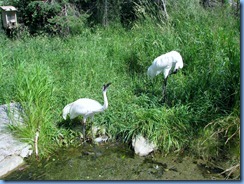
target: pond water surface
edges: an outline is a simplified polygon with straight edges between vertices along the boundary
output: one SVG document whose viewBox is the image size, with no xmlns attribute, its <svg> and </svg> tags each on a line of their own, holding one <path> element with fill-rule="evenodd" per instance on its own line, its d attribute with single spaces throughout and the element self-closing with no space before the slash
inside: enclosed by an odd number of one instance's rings
<svg viewBox="0 0 244 184">
<path fill-rule="evenodd" d="M 26 164 L 2 179 L 5 180 L 80 180 L 222 180 L 225 178 L 209 170 L 190 157 L 184 156 L 168 155 L 166 158 L 159 153 L 154 153 L 145 157 L 141 157 L 134 154 L 134 151 L 125 144 L 117 143 L 106 143 L 98 145 L 85 144 L 77 148 L 70 148 L 62 149 L 48 159 L 38 161 L 32 158 L 27 159 Z"/>
</svg>

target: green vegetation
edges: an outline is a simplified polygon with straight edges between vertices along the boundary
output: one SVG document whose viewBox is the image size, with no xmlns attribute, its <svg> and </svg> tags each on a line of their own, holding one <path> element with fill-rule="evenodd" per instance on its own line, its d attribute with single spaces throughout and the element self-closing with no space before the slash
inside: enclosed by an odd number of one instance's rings
<svg viewBox="0 0 244 184">
<path fill-rule="evenodd" d="M 163 154 L 167 154 L 173 151 L 187 150 L 206 159 L 227 157 L 235 164 L 240 162 L 240 18 L 233 15 L 230 9 L 223 7 L 206 10 L 195 1 L 168 2 L 168 8 L 169 20 L 152 16 L 138 14 L 139 19 L 128 29 L 117 23 L 107 27 L 95 26 L 91 29 L 83 24 L 76 34 L 62 38 L 47 36 L 43 34 L 33 37 L 23 32 L 19 38 L 9 39 L 2 33 L 0 37 L 0 103 L 3 104 L 12 101 L 20 102 L 25 110 L 25 127 L 15 129 L 18 136 L 33 144 L 36 128 L 40 128 L 39 149 L 41 156 L 45 156 L 58 146 L 66 146 L 77 144 L 80 132 L 78 119 L 72 122 L 63 120 L 61 115 L 63 107 L 67 104 L 81 97 L 88 97 L 103 102 L 101 87 L 105 82 L 113 82 L 107 94 L 109 102 L 109 108 L 104 113 L 95 116 L 95 124 L 106 126 L 108 133 L 112 138 L 130 142 L 133 135 L 141 133 L 156 142 Z M 156 57 L 171 50 L 178 50 L 183 57 L 185 66 L 178 74 L 168 78 L 168 101 L 164 104 L 160 103 L 163 76 L 158 76 L 151 82 L 146 75 L 147 68 Z"/>
</svg>

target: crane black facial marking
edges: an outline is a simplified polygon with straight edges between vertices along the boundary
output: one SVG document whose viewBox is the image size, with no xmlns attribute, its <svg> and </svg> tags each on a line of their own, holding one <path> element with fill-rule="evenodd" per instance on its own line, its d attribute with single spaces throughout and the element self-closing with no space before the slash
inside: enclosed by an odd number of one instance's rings
<svg viewBox="0 0 244 184">
<path fill-rule="evenodd" d="M 172 74 L 176 74 L 178 71 L 178 69 L 177 69 L 173 72 L 172 73 Z"/>
<path fill-rule="evenodd" d="M 104 90 L 110 86 L 111 84 L 112 83 L 108 83 L 103 85 L 103 90 Z"/>
<path fill-rule="evenodd" d="M 110 84 L 111 86 L 111 82 L 107 84 L 106 85 L 107 88 Z"/>
</svg>

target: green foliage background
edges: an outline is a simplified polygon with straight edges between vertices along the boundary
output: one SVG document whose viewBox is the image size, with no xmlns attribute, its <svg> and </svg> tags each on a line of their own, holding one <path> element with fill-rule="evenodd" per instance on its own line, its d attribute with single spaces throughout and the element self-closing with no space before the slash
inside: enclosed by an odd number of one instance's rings
<svg viewBox="0 0 244 184">
<path fill-rule="evenodd" d="M 31 36 L 29 29 L 20 29 L 16 37 L 9 39 L 1 32 L 0 37 L 0 103 L 4 104 L 13 101 L 20 102 L 25 109 L 26 127 L 13 127 L 17 135 L 32 144 L 36 129 L 40 127 L 40 154 L 45 156 L 58 146 L 67 146 L 79 143 L 78 139 L 80 130 L 78 119 L 73 122 L 63 120 L 61 115 L 63 107 L 67 104 L 81 97 L 88 97 L 103 102 L 101 87 L 104 83 L 113 82 L 108 92 L 109 108 L 103 113 L 95 116 L 95 124 L 105 126 L 111 138 L 130 142 L 132 137 L 137 134 L 142 134 L 157 144 L 161 152 L 166 154 L 172 151 L 187 150 L 194 154 L 208 158 L 215 158 L 221 155 L 240 158 L 240 113 L 240 18 L 235 16 L 231 8 L 227 7 L 216 7 L 212 9 L 205 9 L 196 1 L 186 1 L 171 1 L 167 4 L 169 20 L 153 15 L 154 8 L 147 4 L 135 6 L 136 20 L 130 24 L 129 28 L 115 21 L 111 26 L 105 27 L 99 25 L 90 27 L 85 23 L 88 19 L 87 14 L 82 14 L 79 24 L 75 24 L 75 19 L 66 19 L 72 22 L 74 34 L 66 34 L 66 37 L 51 36 L 45 33 Z M 172 50 L 178 50 L 184 58 L 184 68 L 176 75 L 170 76 L 168 82 L 168 101 L 164 104 L 160 103 L 161 94 L 162 76 L 158 76 L 152 82 L 147 78 L 146 73 L 148 67 L 156 56 Z M 67 24 L 63 17 L 56 17 L 56 26 Z M 34 2 L 25 7 L 30 6 L 39 2 Z"/>
</svg>

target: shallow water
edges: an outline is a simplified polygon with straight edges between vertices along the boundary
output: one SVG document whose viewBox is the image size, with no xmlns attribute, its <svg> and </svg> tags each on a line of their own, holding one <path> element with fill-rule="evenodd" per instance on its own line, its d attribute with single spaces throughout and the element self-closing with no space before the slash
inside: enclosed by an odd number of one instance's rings
<svg viewBox="0 0 244 184">
<path fill-rule="evenodd" d="M 59 150 L 58 153 L 46 160 L 37 161 L 34 158 L 26 160 L 27 164 L 19 168 L 3 179 L 4 180 L 81 180 L 220 180 L 224 179 L 222 176 L 215 173 L 212 173 L 204 167 L 199 165 L 192 158 L 185 156 L 179 157 L 175 155 L 169 155 L 165 157 L 158 153 L 152 154 L 146 157 L 140 157 L 134 154 L 133 150 L 128 147 L 127 145 L 118 143 L 106 143 L 94 146 L 90 144 L 86 144 L 78 148 L 68 148 Z"/>
</svg>

